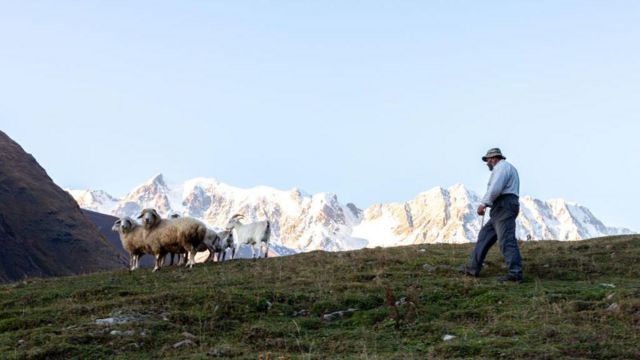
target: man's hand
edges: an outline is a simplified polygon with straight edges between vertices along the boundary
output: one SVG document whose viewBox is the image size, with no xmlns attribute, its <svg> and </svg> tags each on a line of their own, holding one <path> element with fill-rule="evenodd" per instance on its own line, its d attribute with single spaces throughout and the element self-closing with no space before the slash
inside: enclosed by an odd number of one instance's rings
<svg viewBox="0 0 640 360">
<path fill-rule="evenodd" d="M 485 214 L 486 209 L 486 205 L 482 204 L 478 207 L 477 212 L 477 214 L 481 216 L 484 216 Z"/>
</svg>

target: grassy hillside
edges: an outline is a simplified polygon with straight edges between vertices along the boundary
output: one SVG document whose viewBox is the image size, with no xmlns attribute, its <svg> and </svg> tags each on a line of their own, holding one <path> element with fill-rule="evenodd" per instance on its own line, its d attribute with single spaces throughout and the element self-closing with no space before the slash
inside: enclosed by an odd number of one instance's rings
<svg viewBox="0 0 640 360">
<path fill-rule="evenodd" d="M 153 275 L 148 268 L 131 273 L 124 271 L 17 283 L 0 287 L 0 355 L 10 358 L 190 358 L 231 357 L 257 359 L 262 354 L 295 359 L 350 358 L 386 359 L 463 358 L 639 358 L 640 350 L 640 235 L 575 242 L 530 242 L 522 244 L 526 281 L 520 285 L 499 283 L 494 279 L 505 271 L 497 248 L 492 249 L 482 279 L 461 277 L 455 270 L 466 258 L 472 245 L 428 245 L 336 253 L 317 252 L 257 261 L 243 260 L 198 266 L 192 270 L 168 267 Z M 107 317 L 123 323 L 111 325 L 96 323 Z M 322 315 L 355 308 L 329 320 Z M 444 334 L 456 337 L 444 342 Z M 173 346 L 186 339 L 184 347 Z"/>
</svg>

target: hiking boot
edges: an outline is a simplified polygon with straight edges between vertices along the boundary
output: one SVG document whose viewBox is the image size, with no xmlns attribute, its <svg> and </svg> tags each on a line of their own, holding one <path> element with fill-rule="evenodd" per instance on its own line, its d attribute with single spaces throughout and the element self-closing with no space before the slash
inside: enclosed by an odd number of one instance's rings
<svg viewBox="0 0 640 360">
<path fill-rule="evenodd" d="M 473 269 L 467 265 L 462 265 L 459 270 L 460 273 L 466 276 L 474 277 L 479 277 L 479 272 Z"/>
<path fill-rule="evenodd" d="M 508 282 L 521 283 L 523 282 L 523 277 L 521 276 L 517 276 L 510 274 L 509 274 L 502 276 L 498 277 L 498 279 L 497 280 L 502 283 Z"/>
</svg>

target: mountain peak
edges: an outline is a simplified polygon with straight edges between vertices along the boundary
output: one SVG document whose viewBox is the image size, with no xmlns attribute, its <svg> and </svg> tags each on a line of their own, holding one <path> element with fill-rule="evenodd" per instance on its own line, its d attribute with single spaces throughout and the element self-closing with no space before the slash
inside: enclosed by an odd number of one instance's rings
<svg viewBox="0 0 640 360">
<path fill-rule="evenodd" d="M 301 189 L 297 187 L 295 187 L 289 191 L 293 194 L 294 194 L 299 197 L 311 197 L 312 195 Z"/>
<path fill-rule="evenodd" d="M 448 191 L 451 192 L 463 192 L 468 193 L 469 191 L 465 186 L 464 184 L 460 183 L 456 183 L 448 188 Z"/>
<path fill-rule="evenodd" d="M 417 195 L 417 198 L 423 199 L 425 200 L 433 198 L 434 196 L 437 198 L 443 198 L 447 196 L 448 194 L 448 190 L 440 186 L 437 186 L 425 191 L 422 192 Z"/>
<path fill-rule="evenodd" d="M 167 186 L 163 175 L 162 173 L 158 173 L 145 183 L 145 185 L 156 185 L 161 187 L 165 187 Z"/>
</svg>

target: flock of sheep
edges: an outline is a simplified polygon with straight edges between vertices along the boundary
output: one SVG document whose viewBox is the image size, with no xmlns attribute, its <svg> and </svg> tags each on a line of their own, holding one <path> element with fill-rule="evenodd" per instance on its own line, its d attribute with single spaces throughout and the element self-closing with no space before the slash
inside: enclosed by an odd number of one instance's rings
<svg viewBox="0 0 640 360">
<path fill-rule="evenodd" d="M 136 270 L 139 266 L 139 258 L 145 254 L 153 255 L 155 259 L 154 272 L 164 265 L 164 260 L 167 254 L 171 254 L 171 264 L 175 254 L 186 258 L 186 266 L 191 268 L 195 263 L 195 254 L 200 251 L 209 251 L 209 256 L 205 261 L 213 260 L 217 253 L 217 261 L 224 261 L 227 249 L 231 249 L 232 253 L 231 258 L 235 258 L 241 245 L 247 244 L 252 246 L 252 258 L 258 258 L 263 252 L 265 259 L 268 255 L 270 232 L 270 223 L 266 221 L 260 221 L 248 224 L 243 224 L 239 221 L 244 217 L 238 213 L 229 220 L 225 230 L 219 233 L 207 228 L 205 224 L 195 218 L 174 216 L 163 219 L 155 209 L 144 209 L 137 218 L 142 220 L 140 224 L 130 217 L 118 218 L 111 229 L 119 234 L 124 249 L 129 253 L 129 270 Z M 256 249 L 259 243 L 259 251 L 256 257 Z"/>
</svg>

